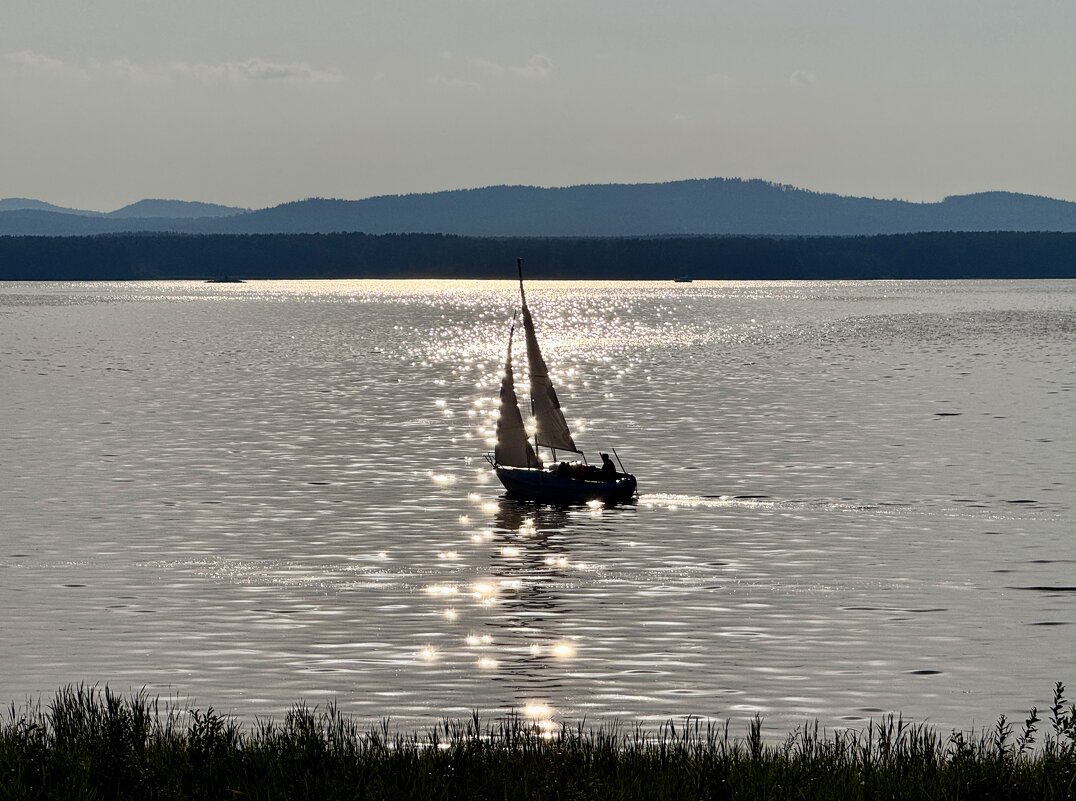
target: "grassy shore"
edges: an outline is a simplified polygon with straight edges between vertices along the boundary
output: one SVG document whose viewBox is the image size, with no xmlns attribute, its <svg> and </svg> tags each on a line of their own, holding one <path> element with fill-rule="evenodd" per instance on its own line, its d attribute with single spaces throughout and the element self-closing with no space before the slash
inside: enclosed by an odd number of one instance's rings
<svg viewBox="0 0 1076 801">
<path fill-rule="evenodd" d="M 366 731 L 331 706 L 324 709 L 297 706 L 279 722 L 262 721 L 249 728 L 215 712 L 164 705 L 144 694 L 122 697 L 105 688 L 71 687 L 60 690 L 47 706 L 10 707 L 0 724 L 0 798 L 7 799 L 643 799 L 1076 799 L 1076 707 L 1067 703 L 1061 683 L 1044 721 L 1034 709 L 1018 729 L 1001 717 L 992 730 L 975 733 L 944 733 L 890 716 L 859 731 L 823 731 L 814 723 L 791 733 L 780 745 L 769 742 L 757 717 L 743 737 L 733 736 L 726 724 L 669 724 L 652 733 L 636 728 L 567 728 L 549 733 L 522 719 L 449 721 L 422 734 L 393 734 L 388 724 Z"/>
</svg>

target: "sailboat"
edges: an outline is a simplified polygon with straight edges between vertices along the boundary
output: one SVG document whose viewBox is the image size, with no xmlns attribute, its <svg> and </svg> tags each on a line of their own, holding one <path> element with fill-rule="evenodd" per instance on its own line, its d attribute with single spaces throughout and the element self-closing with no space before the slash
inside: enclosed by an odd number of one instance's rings
<svg viewBox="0 0 1076 801">
<path fill-rule="evenodd" d="M 635 476 L 614 467 L 607 454 L 601 454 L 605 464 L 600 468 L 587 464 L 585 454 L 577 448 L 563 414 L 536 336 L 533 319 L 527 305 L 522 276 L 522 259 L 517 259 L 524 334 L 526 343 L 531 405 L 536 429 L 532 445 L 522 418 L 515 389 L 512 356 L 512 348 L 516 325 L 514 321 L 509 333 L 507 355 L 500 390 L 500 408 L 497 422 L 495 451 L 486 457 L 510 496 L 547 503 L 562 504 L 584 503 L 595 500 L 610 503 L 629 501 L 638 489 Z M 557 461 L 557 451 L 573 453 L 583 458 L 583 462 Z M 538 450 L 543 447 L 551 449 L 552 461 L 548 467 L 539 459 Z"/>
</svg>

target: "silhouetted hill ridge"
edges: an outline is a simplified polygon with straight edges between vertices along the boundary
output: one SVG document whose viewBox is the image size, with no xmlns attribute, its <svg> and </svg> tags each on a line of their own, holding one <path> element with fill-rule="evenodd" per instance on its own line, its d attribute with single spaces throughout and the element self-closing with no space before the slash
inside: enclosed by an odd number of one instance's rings
<svg viewBox="0 0 1076 801">
<path fill-rule="evenodd" d="M 100 212 L 64 207 L 43 201 L 29 198 L 14 197 L 0 199 L 0 213 L 12 211 L 33 210 L 75 215 L 98 216 Z"/>
<path fill-rule="evenodd" d="M 417 194 L 376 196 L 361 200 L 310 198 L 255 211 L 233 210 L 228 216 L 158 217 L 143 205 L 171 201 L 145 201 L 125 208 L 124 219 L 117 219 L 116 212 L 88 223 L 60 219 L 52 212 L 27 210 L 0 212 L 0 234 L 61 235 L 149 231 L 209 234 L 392 233 L 434 233 L 484 237 L 613 237 L 719 235 L 796 236 L 840 236 L 911 233 L 929 231 L 1043 231 L 1076 232 L 1076 203 L 1004 191 L 949 196 L 939 202 L 921 203 L 823 193 L 755 179 L 712 178 L 648 184 L 588 184 L 555 188 L 507 185 Z"/>
<path fill-rule="evenodd" d="M 186 227 L 197 227 L 197 223 L 189 222 L 205 218 L 225 217 L 248 213 L 248 209 L 194 201 L 158 199 L 144 199 L 110 212 L 101 212 L 66 208 L 42 201 L 25 198 L 0 198 L 0 234 L 17 235 L 68 235 L 161 230 L 182 230 Z"/>
<path fill-rule="evenodd" d="M 144 199 L 108 213 L 107 216 L 114 218 L 136 219 L 159 218 L 188 219 L 232 216 L 249 212 L 249 209 L 202 202 L 165 199 Z"/>
</svg>

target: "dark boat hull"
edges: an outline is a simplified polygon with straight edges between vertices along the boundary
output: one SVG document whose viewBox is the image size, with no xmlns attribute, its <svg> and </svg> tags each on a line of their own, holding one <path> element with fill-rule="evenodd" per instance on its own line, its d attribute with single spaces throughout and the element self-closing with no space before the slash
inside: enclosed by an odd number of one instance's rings
<svg viewBox="0 0 1076 801">
<path fill-rule="evenodd" d="M 615 481 L 584 481 L 559 477 L 554 473 L 543 470 L 502 466 L 498 465 L 494 470 L 510 496 L 546 503 L 563 505 L 582 504 L 596 500 L 605 503 L 628 502 L 635 495 L 637 484 L 635 477 L 629 474 L 621 474 Z"/>
</svg>

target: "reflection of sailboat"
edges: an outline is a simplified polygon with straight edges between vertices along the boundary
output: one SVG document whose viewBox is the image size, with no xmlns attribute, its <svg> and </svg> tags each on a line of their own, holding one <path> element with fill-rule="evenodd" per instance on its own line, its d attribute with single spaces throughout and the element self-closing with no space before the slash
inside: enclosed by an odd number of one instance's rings
<svg viewBox="0 0 1076 801">
<path fill-rule="evenodd" d="M 582 454 L 575 444 L 563 415 L 536 337 L 533 320 L 526 302 L 522 277 L 522 259 L 518 259 L 523 322 L 526 339 L 531 402 L 536 428 L 533 448 L 528 437 L 518 406 L 512 366 L 512 344 L 515 326 L 510 331 L 507 357 L 500 392 L 500 405 L 494 455 L 487 456 L 499 479 L 510 495 L 548 503 L 571 504 L 594 500 L 613 502 L 630 500 L 637 489 L 636 478 L 631 474 L 616 471 L 605 453 L 603 469 L 582 463 L 556 463 L 556 450 Z M 546 470 L 535 452 L 537 447 L 549 447 L 553 455 L 553 464 Z"/>
<path fill-rule="evenodd" d="M 511 498 L 502 498 L 498 500 L 492 523 L 493 530 L 501 535 L 510 536 L 525 528 L 547 534 L 561 534 L 567 530 L 572 519 L 568 508 L 540 504 Z"/>
<path fill-rule="evenodd" d="M 610 548 L 616 533 L 616 526 L 603 517 L 609 511 L 593 512 L 505 497 L 500 499 L 492 523 L 492 549 L 488 573 L 511 590 L 502 593 L 499 614 L 488 622 L 502 648 L 502 671 L 520 681 L 534 688 L 530 695 L 544 695 L 564 677 L 562 670 L 553 666 L 564 656 L 553 649 L 579 640 L 582 633 L 572 596 L 582 576 L 572 553 L 572 546 L 582 541 L 592 554 Z"/>
</svg>

